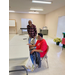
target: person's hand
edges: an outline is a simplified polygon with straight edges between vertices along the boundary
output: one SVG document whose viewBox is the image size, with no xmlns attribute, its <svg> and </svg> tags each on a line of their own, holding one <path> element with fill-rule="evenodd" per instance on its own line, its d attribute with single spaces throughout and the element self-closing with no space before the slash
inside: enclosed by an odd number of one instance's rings
<svg viewBox="0 0 75 75">
<path fill-rule="evenodd" d="M 34 36 L 34 40 L 36 37 L 37 36 Z"/>
<path fill-rule="evenodd" d="M 35 50 L 33 50 L 32 49 L 31 54 L 34 53 Z"/>
<path fill-rule="evenodd" d="M 28 33 L 29 37 L 31 37 L 30 34 L 29 35 Z"/>
<path fill-rule="evenodd" d="M 31 45 L 30 44 L 26 44 L 30 46 L 28 47 L 31 48 Z"/>
</svg>

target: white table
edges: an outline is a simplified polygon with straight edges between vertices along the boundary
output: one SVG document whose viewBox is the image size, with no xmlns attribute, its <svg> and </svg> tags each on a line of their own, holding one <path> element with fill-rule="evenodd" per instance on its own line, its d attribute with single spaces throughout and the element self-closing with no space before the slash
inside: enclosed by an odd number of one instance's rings
<svg viewBox="0 0 75 75">
<path fill-rule="evenodd" d="M 29 46 L 27 45 L 28 43 L 28 35 L 27 34 L 25 35 L 15 35 L 9 42 L 9 69 L 10 71 L 12 67 L 13 68 L 15 66 L 23 66 L 20 64 L 24 64 L 22 63 L 27 60 L 29 56 Z M 26 38 L 26 40 L 22 40 L 25 38 Z"/>
</svg>

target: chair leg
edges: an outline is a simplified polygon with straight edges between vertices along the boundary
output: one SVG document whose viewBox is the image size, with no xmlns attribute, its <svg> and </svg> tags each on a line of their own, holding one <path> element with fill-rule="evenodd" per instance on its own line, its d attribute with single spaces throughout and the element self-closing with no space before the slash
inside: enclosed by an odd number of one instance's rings
<svg viewBox="0 0 75 75">
<path fill-rule="evenodd" d="M 45 57 L 40 61 L 45 60 L 47 65 L 46 64 L 46 68 L 49 68 L 47 57 Z"/>
<path fill-rule="evenodd" d="M 46 57 L 45 60 L 46 58 L 47 68 L 49 68 L 48 61 Z"/>
</svg>

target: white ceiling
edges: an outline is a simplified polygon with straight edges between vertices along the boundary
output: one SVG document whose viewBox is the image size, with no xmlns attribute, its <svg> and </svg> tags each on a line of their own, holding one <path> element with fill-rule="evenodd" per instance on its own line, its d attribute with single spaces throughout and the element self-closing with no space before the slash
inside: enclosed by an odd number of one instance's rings
<svg viewBox="0 0 75 75">
<path fill-rule="evenodd" d="M 9 10 L 13 10 L 17 12 L 18 13 L 22 13 L 31 11 L 30 10 L 30 8 L 39 8 L 44 9 L 44 11 L 40 11 L 39 14 L 46 14 L 61 7 L 65 6 L 65 0 L 41 0 L 44 1 L 53 1 L 53 3 L 51 4 L 44 4 L 32 3 L 32 0 L 9 0 L 9 6 L 10 6 Z"/>
</svg>

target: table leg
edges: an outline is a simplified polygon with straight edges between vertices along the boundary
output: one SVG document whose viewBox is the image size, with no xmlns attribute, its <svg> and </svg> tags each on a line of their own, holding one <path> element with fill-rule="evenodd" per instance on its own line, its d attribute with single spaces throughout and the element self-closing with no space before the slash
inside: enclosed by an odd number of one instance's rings
<svg viewBox="0 0 75 75">
<path fill-rule="evenodd" d="M 8 72 L 11 72 L 21 71 L 25 71 L 25 69 L 20 69 L 18 70 L 12 70 Z"/>
<path fill-rule="evenodd" d="M 26 71 L 26 75 L 28 75 L 27 69 L 23 66 L 21 66 L 25 69 L 14 70 L 8 71 L 11 72 L 22 71 Z"/>
<path fill-rule="evenodd" d="M 23 66 L 22 66 L 25 70 L 26 71 L 26 75 L 28 75 L 28 73 L 27 69 Z"/>
<path fill-rule="evenodd" d="M 22 33 L 23 35 L 23 31 L 22 29 Z"/>
</svg>

